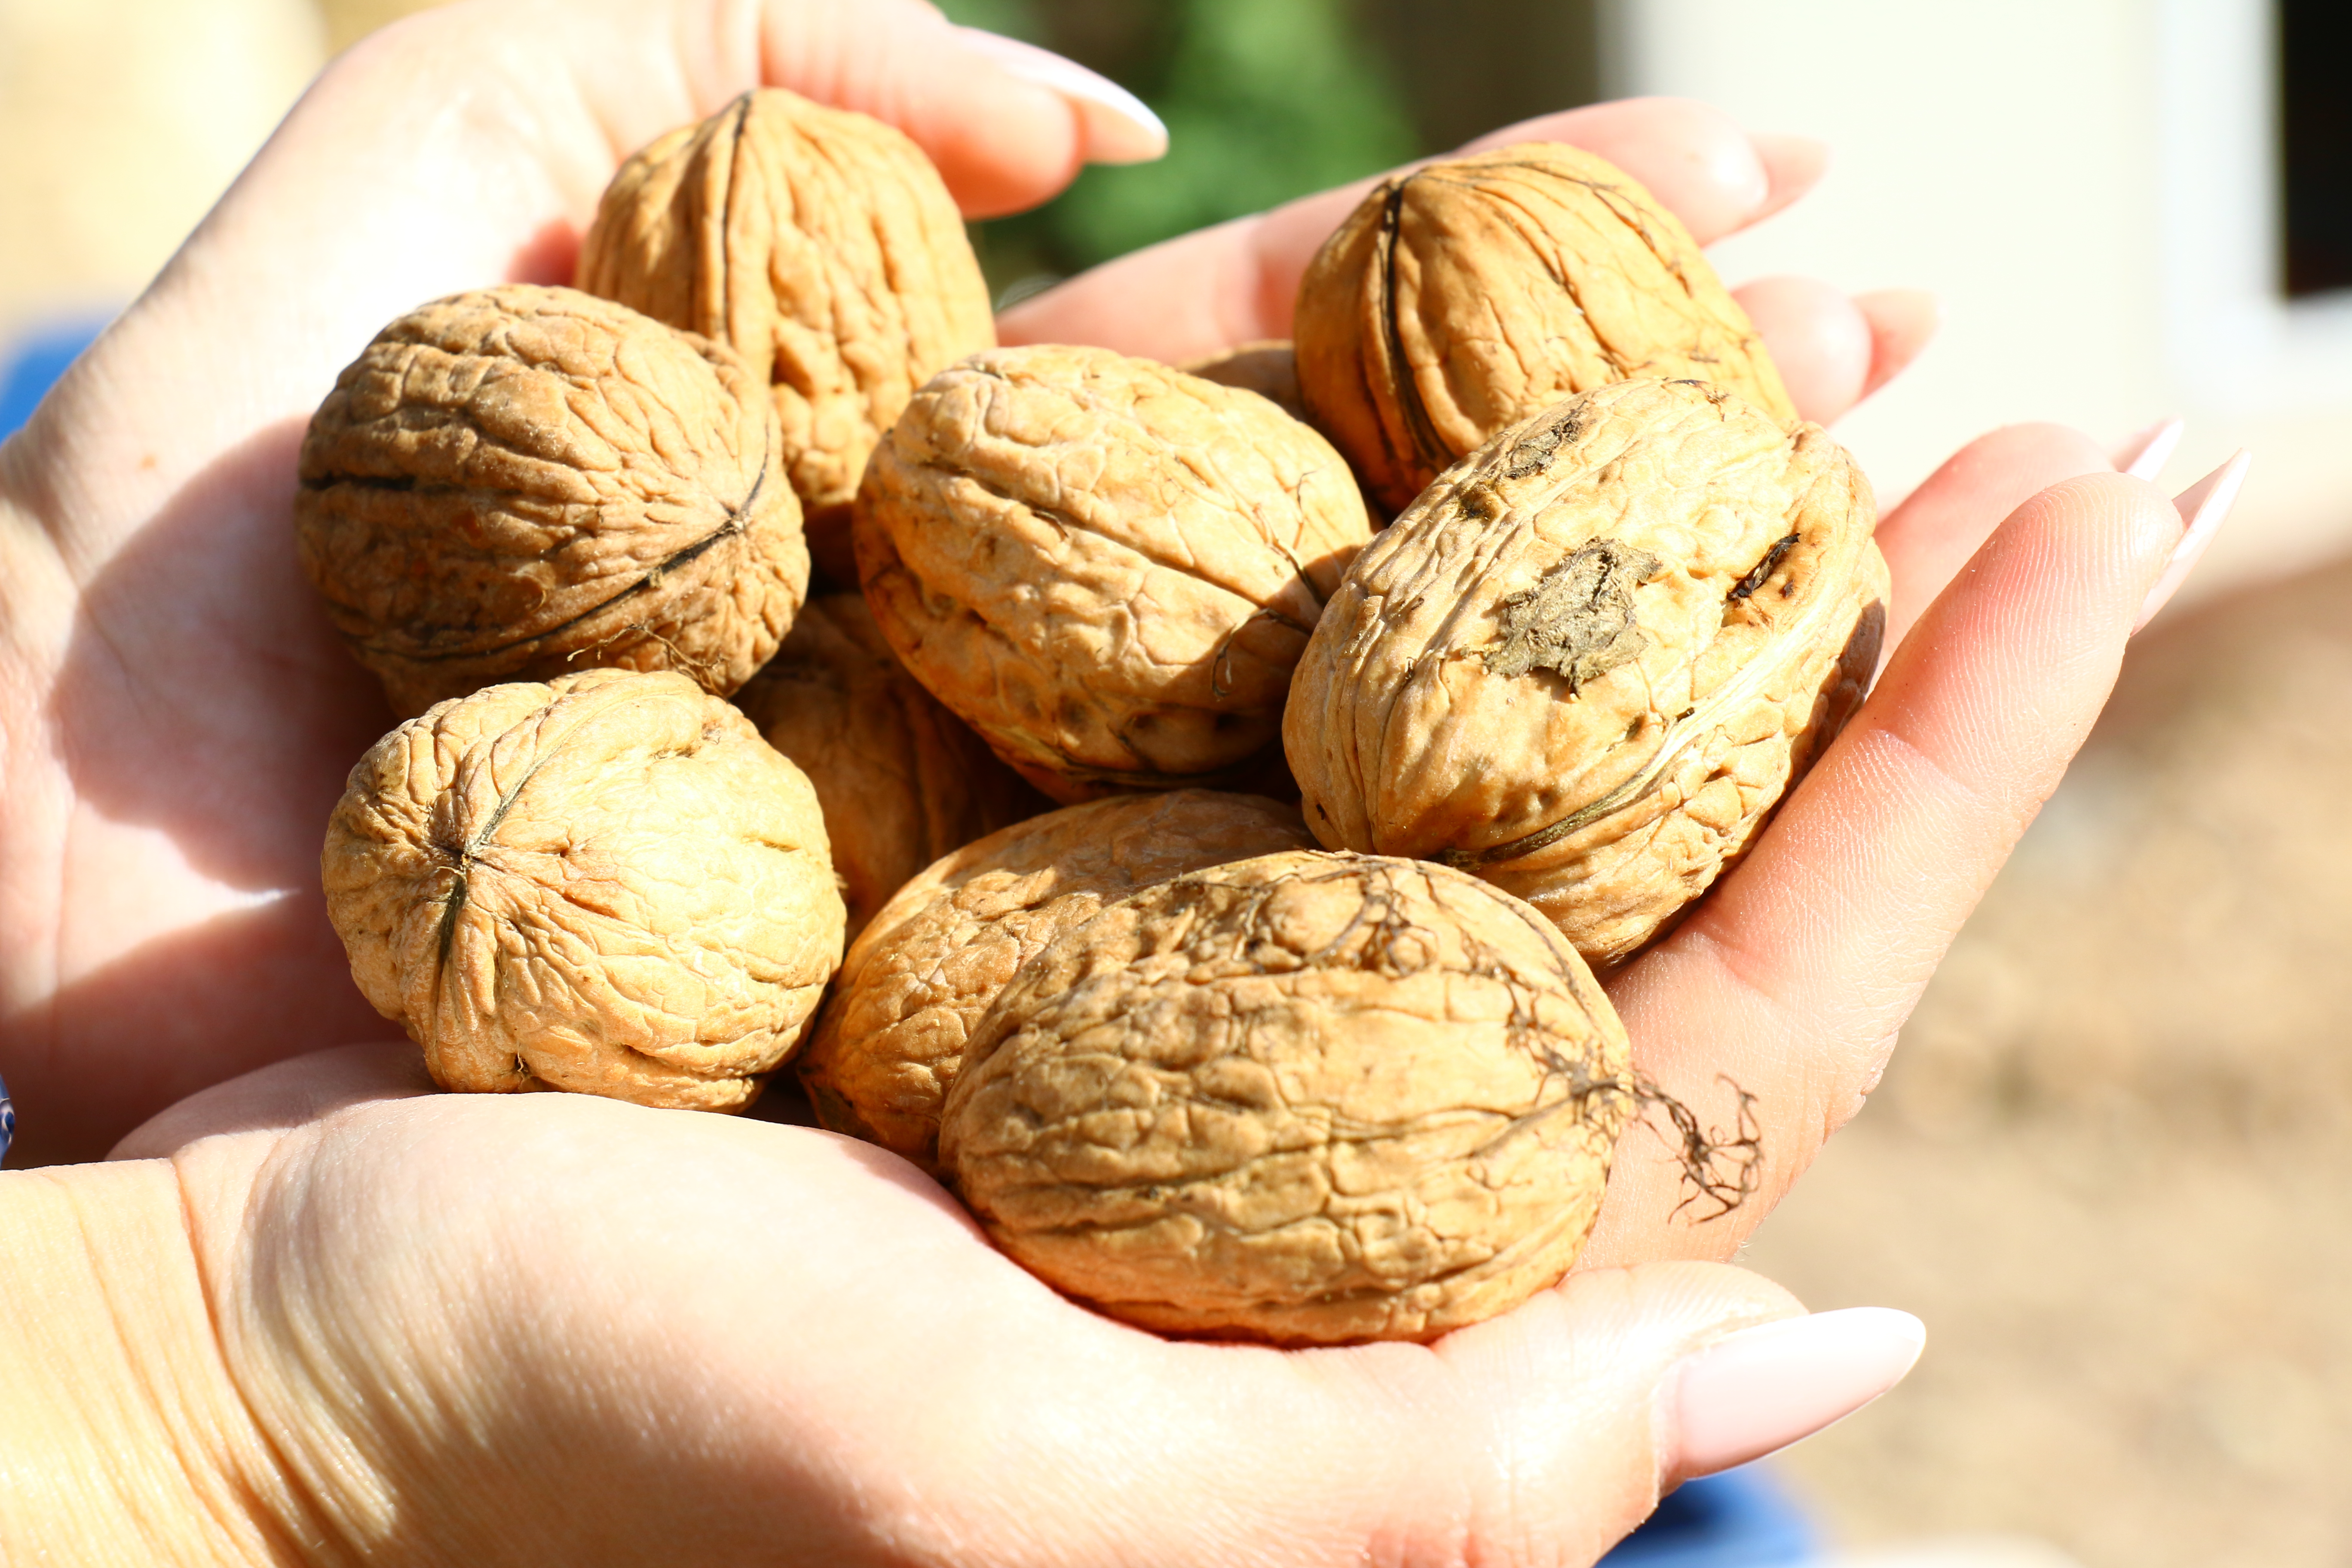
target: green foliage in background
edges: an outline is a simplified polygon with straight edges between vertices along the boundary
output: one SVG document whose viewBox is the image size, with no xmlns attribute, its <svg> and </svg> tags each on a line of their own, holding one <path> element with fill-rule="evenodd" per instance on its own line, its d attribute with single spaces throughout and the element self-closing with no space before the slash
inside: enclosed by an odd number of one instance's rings
<svg viewBox="0 0 2352 1568">
<path fill-rule="evenodd" d="M 1414 128 L 1382 54 L 1369 41 L 1349 0 L 1118 0 L 1116 26 L 1103 26 L 1112 0 L 943 0 L 952 19 L 1056 48 L 1108 75 L 1151 105 L 1170 127 L 1171 150 L 1155 164 L 1088 168 L 1061 197 L 1032 213 L 975 225 L 975 239 L 993 289 L 1024 290 L 1161 239 L 1368 174 L 1415 155 Z"/>
</svg>

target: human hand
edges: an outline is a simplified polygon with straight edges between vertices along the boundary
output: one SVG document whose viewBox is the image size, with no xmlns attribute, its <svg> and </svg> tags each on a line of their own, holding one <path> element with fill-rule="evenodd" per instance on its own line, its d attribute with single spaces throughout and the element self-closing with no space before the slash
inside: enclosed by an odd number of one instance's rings
<svg viewBox="0 0 2352 1568">
<path fill-rule="evenodd" d="M 18 1163 L 95 1157 L 132 1125 L 185 1094 L 319 1041 L 380 1036 L 326 920 L 316 866 L 323 826 L 351 764 L 393 721 L 373 682 L 342 650 L 295 564 L 290 517 L 302 429 L 338 372 L 386 321 L 425 300 L 501 280 L 569 281 L 578 237 L 623 154 L 764 79 L 895 121 L 924 146 L 970 213 L 1032 205 L 1066 184 L 1086 158 L 1150 153 L 1150 128 L 1032 79 L 1085 79 L 1074 66 L 995 40 L 978 51 L 919 0 L 508 1 L 455 5 L 386 30 L 337 59 L 147 293 L 82 358 L 0 456 L 0 1064 L 25 1114 Z"/>
<path fill-rule="evenodd" d="M 377 1033 L 325 920 L 315 871 L 319 832 L 352 762 L 392 721 L 373 683 L 341 650 L 294 563 L 288 526 L 300 431 L 337 372 L 384 321 L 426 299 L 498 280 L 567 280 L 578 236 L 622 154 L 762 79 L 898 122 L 933 156 L 967 212 L 1029 205 L 1065 184 L 1085 156 L 1148 153 L 1150 134 L 1101 104 L 1038 85 L 1035 56 L 992 39 L 978 49 L 917 0 L 561 5 L 509 0 L 450 7 L 390 30 L 339 58 L 154 285 L 81 361 L 0 458 L 0 1062 L 26 1113 L 19 1162 L 90 1157 L 161 1105 L 315 1040 Z M 1139 320 L 1191 325 L 1146 345 L 1170 356 L 1285 329 L 1297 269 L 1353 195 L 1339 192 L 1151 252 L 1031 303 L 1006 322 L 1009 336 L 1049 323 L 1082 340 Z M 1748 141 L 1718 114 L 1689 105 L 1650 103 L 1572 111 L 1507 133 L 1570 136 L 1622 160 L 1711 237 L 1793 198 L 1819 161 L 1805 143 Z M 1902 361 L 1925 331 L 1915 301 L 1852 306 L 1820 287 L 1781 282 L 1748 297 L 1808 412 L 1827 418 Z"/>
<path fill-rule="evenodd" d="M 934 1184 L 885 1152 L 817 1131 L 565 1096 L 430 1096 L 408 1048 L 393 1045 L 287 1062 L 177 1107 L 120 1151 L 136 1166 L 170 1165 L 155 1196 L 159 1246 L 187 1245 L 181 1304 L 198 1334 L 162 1335 L 142 1317 L 103 1342 L 195 1342 L 184 1364 L 138 1382 L 168 1406 L 146 1426 L 202 1442 L 143 1468 L 249 1511 L 184 1510 L 226 1533 L 226 1552 L 294 1540 L 307 1562 L 361 1560 L 393 1549 L 421 1562 L 1063 1562 L 1588 1561 L 1642 1517 L 1664 1486 L 1757 1455 L 1833 1419 L 1898 1377 L 1919 1342 L 1916 1322 L 1875 1310 L 1796 1319 L 1775 1287 L 1719 1263 L 1607 1264 L 1609 1256 L 1719 1249 L 1747 1221 L 1675 1227 L 1680 1168 L 1625 1156 L 1586 1266 L 1518 1310 L 1435 1342 L 1299 1352 L 1162 1341 L 1083 1311 L 1003 1259 Z M 1941 816 L 1955 863 L 1908 880 L 1948 905 L 2033 783 L 2035 757 L 1989 767 L 2000 738 L 2053 745 L 2098 686 L 2180 531 L 2154 519 L 2139 481 L 2113 475 L 2041 490 L 2014 510 L 1897 655 L 1883 689 L 1905 693 L 1847 768 L 1869 782 L 1874 756 L 1927 763 L 1985 797 Z M 1887 543 L 1913 577 L 2008 487 L 2032 491 L 2046 467 L 2088 460 L 2065 432 L 2023 430 L 1979 442 L 1890 522 Z M 1767 1200 L 1811 1146 L 1788 1100 L 1817 1115 L 1874 1043 L 1859 1026 L 1906 1003 L 1895 979 L 1828 1020 L 1772 1019 L 1801 1059 L 1766 1063 Z M 1783 817 L 1807 826 L 1785 863 L 1823 878 L 1857 840 L 1915 850 L 1924 825 L 1901 798 L 1847 795 Z M 1875 900 L 1833 887 L 1822 918 L 1797 899 L 1784 979 L 1801 995 L 1839 978 L 1833 944 Z M 1699 967 L 1700 1004 L 1745 997 L 1750 1017 L 1780 999 L 1681 936 L 1661 950 Z M 1880 961 L 1933 939 L 1937 903 L 1881 921 Z M 1692 1029 L 1742 1013 L 1634 1009 L 1628 1014 Z M 2005 674 L 2032 723 L 1984 703 Z M 0 1246 L 16 1180 L 0 1177 Z M 2032 630 L 2058 611 L 2086 625 Z"/>
<path fill-rule="evenodd" d="M 284 1063 L 194 1098 L 132 1137 L 115 1163 L 0 1177 L 0 1239 L 25 1289 L 0 1300 L 0 1350 L 15 1370 L 0 1405 L 0 1458 L 25 1505 L 0 1513 L 0 1556 L 81 1561 L 528 1563 L 1269 1563 L 1590 1562 L 1646 1513 L 1662 1487 L 1749 1458 L 1838 1417 L 1900 1376 L 1920 1342 L 1916 1321 L 1872 1309 L 1805 1319 L 1776 1286 L 1725 1265 L 1675 1263 L 1581 1275 L 1509 1315 L 1424 1346 L 1396 1343 L 1299 1352 L 1160 1339 L 1077 1308 L 1004 1259 L 940 1189 L 887 1152 L 816 1131 L 564 1095 L 435 1096 L 404 1047 L 351 1047 Z M 23 1222 L 48 1209 L 74 1213 L 76 1248 L 40 1247 Z"/>
<path fill-rule="evenodd" d="M 1063 1562 L 1589 1561 L 1643 1515 L 1662 1487 L 1751 1457 L 1832 1420 L 1900 1376 L 1919 1340 L 1904 1315 L 1866 1310 L 1794 1319 L 1784 1293 L 1738 1268 L 1690 1262 L 1585 1268 L 1511 1314 L 1424 1345 L 1294 1352 L 1160 1341 L 1071 1305 L 1002 1258 L 937 1187 L 887 1153 L 819 1131 L 562 1096 L 434 1096 L 404 1045 L 306 1057 L 195 1097 L 131 1138 L 121 1164 L 56 1173 L 55 1188 L 123 1171 L 68 1229 L 105 1238 L 137 1198 L 152 1211 L 136 1258 L 179 1289 L 122 1289 L 120 1237 L 98 1291 L 107 1305 L 169 1299 L 180 1318 L 102 1317 L 94 1349 L 141 1345 L 126 1426 L 173 1439 L 161 1452 L 107 1451 L 108 1474 L 131 1471 L 145 1548 L 236 1560 L 522 1562 Z M 2129 480 L 2045 489 L 2011 516 L 1975 565 L 2013 605 L 2042 566 L 2104 583 L 2150 563 L 2116 526 Z M 1979 445 L 1921 506 L 2068 456 L 2064 433 L 2018 431 Z M 65 1296 L 9 1234 L 32 1176 L 0 1177 L 0 1239 L 47 1312 Z M 92 1449 L 89 1432 L 16 1434 L 0 1399 L 0 1466 Z M 0 1548 L 41 1556 L 65 1529 L 56 1510 L 28 1509 L 0 1521 Z M 2099 669 L 2098 628 L 2061 655 Z M 2069 531 L 2092 539 L 2092 561 L 2065 550 Z M 1662 1238 L 1620 1224 L 1640 1251 Z"/>
</svg>

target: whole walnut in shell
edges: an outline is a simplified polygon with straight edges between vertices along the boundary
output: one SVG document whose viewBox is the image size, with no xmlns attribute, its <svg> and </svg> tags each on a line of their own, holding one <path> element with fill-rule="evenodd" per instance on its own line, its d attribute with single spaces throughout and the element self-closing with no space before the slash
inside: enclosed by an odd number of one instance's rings
<svg viewBox="0 0 2352 1568">
<path fill-rule="evenodd" d="M 300 563 L 357 658 L 381 678 L 394 711 L 406 717 L 491 683 L 602 667 L 682 670 L 712 692 L 731 692 L 772 654 L 805 595 L 809 566 L 796 500 L 781 475 L 776 418 L 761 389 L 727 349 L 576 290 L 511 285 L 439 300 L 392 321 L 343 373 L 312 419 L 301 449 L 295 513 Z"/>
<path fill-rule="evenodd" d="M 853 944 L 799 1070 L 822 1124 L 880 1144 L 929 1169 L 935 1161 L 940 1109 L 978 1019 L 1024 959 L 1108 902 L 1185 871 L 1314 844 L 1294 810 L 1258 796 L 1180 790 L 1161 795 L 1123 796 L 1052 812 L 996 833 L 938 862 L 901 889 Z"/>
<path fill-rule="evenodd" d="M 1329 444 L 1262 397 L 1098 348 L 1038 346 L 980 353 L 928 382 L 876 452 L 859 495 L 854 527 L 861 578 L 882 630 L 910 671 L 1039 789 L 1065 803 L 1139 789 L 1255 785 L 1276 761 L 1280 715 L 1293 667 L 1328 595 L 1372 527 L 1356 484 Z"/>
<path fill-rule="evenodd" d="M 1050 808 L 1051 804 L 997 760 L 980 738 L 922 689 L 891 654 L 861 595 L 821 595 L 805 606 L 775 658 L 734 699 L 772 746 L 799 766 L 815 790 L 848 910 L 847 933 L 853 940 L 898 888 L 940 858 L 988 834 Z"/>
<path fill-rule="evenodd" d="M 941 1163 L 999 1247 L 1064 1292 L 1152 1330 L 1305 1343 L 1432 1337 L 1509 1310 L 1568 1272 L 1596 1218 L 1615 1141 L 1636 1104 L 1626 1037 L 1599 984 L 1536 911 L 1464 874 L 1411 860 L 1293 851 L 1187 875 L 1112 904 L 1029 961 L 981 1021 L 942 1118 Z"/>
<path fill-rule="evenodd" d="M 1604 386 L 1513 426 L 1432 486 L 1358 561 L 1302 659 L 1285 728 L 1307 822 L 1326 846 L 1434 859 L 1471 870 L 1543 910 L 1596 966 L 1619 963 L 1655 934 L 1737 856 L 1859 702 L 1876 664 L 1886 584 L 1869 483 L 1845 452 L 1816 426 L 1789 428 L 1706 384 L 1640 381 Z"/>
<path fill-rule="evenodd" d="M 842 952 L 844 916 L 814 791 L 736 710 L 677 674 L 596 670 L 537 683 L 503 684 L 438 706 L 387 734 L 357 764 L 330 825 L 321 863 L 330 914 L 365 997 L 420 1043 L 431 1075 L 444 1089 L 494 1091 L 559 1088 L 656 1105 L 730 1111 L 746 1106 L 801 1038 Z"/>
<path fill-rule="evenodd" d="M 1376 501 L 1395 513 L 1452 464 L 1508 426 L 1574 394 L 1626 378 L 1706 379 L 1731 388 L 1782 421 L 1796 415 L 1760 339 L 1684 226 L 1635 181 L 1599 157 L 1565 144 L 1529 142 L 1430 163 L 1382 182 L 1325 243 L 1302 280 L 1294 319 L 1299 383 L 1312 419 L 1349 458 Z"/>
<path fill-rule="evenodd" d="M 668 132 L 626 161 L 608 187 L 581 249 L 577 285 L 672 324 L 730 343 L 772 390 L 785 441 L 784 470 L 804 508 L 812 546 L 823 569 L 845 584 L 855 577 L 847 546 L 848 509 L 870 451 L 917 387 L 938 370 L 995 342 L 990 295 L 953 200 L 923 152 L 897 129 L 863 114 L 821 106 L 781 89 L 749 91 L 706 121 Z"/>
</svg>

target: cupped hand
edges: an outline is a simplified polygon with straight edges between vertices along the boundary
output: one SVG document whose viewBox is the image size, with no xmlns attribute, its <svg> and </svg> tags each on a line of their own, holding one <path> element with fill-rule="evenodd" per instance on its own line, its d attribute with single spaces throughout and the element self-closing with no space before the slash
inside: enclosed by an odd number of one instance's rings
<svg viewBox="0 0 2352 1568">
<path fill-rule="evenodd" d="M 315 872 L 319 831 L 350 763 L 391 721 L 370 680 L 336 646 L 288 547 L 294 453 L 310 408 L 377 324 L 421 299 L 495 279 L 561 278 L 604 183 L 626 150 L 765 79 L 904 124 L 976 212 L 1037 200 L 1065 183 L 1103 132 L 1096 110 L 1011 69 L 919 5 L 474 2 L 394 28 L 337 62 L 166 271 L 0 453 L 5 789 L 0 791 L 0 1055 L 34 1157 L 89 1156 L 163 1103 L 324 1038 L 377 1036 L 324 918 Z M 2143 596 L 2181 531 L 2163 498 L 2064 432 L 1992 437 L 1927 483 L 1881 530 L 1896 574 L 1895 651 L 1878 692 L 1748 857 L 1683 928 L 1616 982 L 1643 1068 L 1717 1149 L 1696 1171 L 1663 1111 L 1629 1142 L 1592 1257 L 1727 1256 L 1864 1093 L 1928 971 L 2090 724 Z M 1305 259 L 1357 193 L 1341 190 L 1139 253 L 1030 301 L 1004 320 L 1006 336 L 1092 339 L 1172 358 L 1281 331 Z M 1570 111 L 1495 134 L 1574 140 L 1629 168 L 1708 239 L 1778 210 L 1819 173 L 1817 148 L 1748 134 L 1702 105 L 1644 100 Z M 1823 287 L 1783 279 L 1748 291 L 1801 408 L 1826 420 L 1916 349 L 1929 319 L 1911 295 L 1847 300 Z"/>
<path fill-rule="evenodd" d="M 2091 723 L 2132 626 L 2183 533 L 2164 498 L 2067 433 L 2028 429 L 1979 442 L 1885 521 L 1897 644 L 1877 691 L 1748 857 L 1684 927 L 1614 982 L 1643 1069 L 1717 1148 L 1696 1171 L 1659 1115 L 1627 1137 L 1585 1271 L 1513 1314 L 1436 1343 L 1295 1354 L 1154 1340 L 1071 1307 L 992 1253 L 939 1191 L 888 1157 L 814 1131 L 557 1097 L 425 1098 L 384 1051 L 288 1063 L 184 1107 L 124 1151 L 172 1158 L 274 1532 L 331 1561 L 397 1539 L 425 1561 L 1583 1561 L 1679 1476 L 1734 1461 L 1839 1413 L 1802 1391 L 1862 1397 L 1898 1372 L 1903 1334 L 1852 1325 L 1697 1348 L 1793 1305 L 1738 1270 L 1656 1258 L 1727 1256 L 1866 1090 L 1929 970 Z M 160 1105 L 315 1042 L 382 1032 L 352 990 L 317 892 L 318 839 L 348 765 L 391 721 L 295 573 L 288 523 L 300 428 L 338 370 L 386 319 L 426 298 L 500 279 L 561 280 L 603 184 L 628 150 L 764 79 L 894 120 L 927 148 L 971 212 L 1021 206 L 1059 188 L 1106 132 L 1084 103 L 1008 69 L 914 1 L 478 0 L 395 28 L 338 61 L 167 270 L 0 454 L 0 1050 L 35 1157 L 89 1155 Z M 1339 192 L 1142 253 L 1028 302 L 1004 321 L 1005 337 L 1090 340 L 1172 359 L 1285 331 L 1299 268 L 1353 195 Z M 1746 136 L 1709 110 L 1655 100 L 1579 110 L 1499 133 L 1577 141 L 1630 169 L 1709 240 L 1792 200 L 1819 166 L 1807 143 Z M 1804 413 L 1832 419 L 1908 358 L 1931 323 L 1922 300 L 1777 279 L 1743 291 Z"/>
<path fill-rule="evenodd" d="M 152 287 L 77 365 L 0 458 L 0 1067 L 24 1113 L 18 1163 L 90 1157 L 160 1106 L 316 1040 L 376 1034 L 325 919 L 315 868 L 320 830 L 351 763 L 392 721 L 371 680 L 344 655 L 295 566 L 289 523 L 300 431 L 338 371 L 386 320 L 426 299 L 500 280 L 563 281 L 601 189 L 627 152 L 761 81 L 897 122 L 928 151 L 969 213 L 1034 205 L 1064 185 L 1087 158 L 1148 154 L 1150 139 L 1062 61 L 956 30 L 919 0 L 473 0 L 385 30 L 336 61 Z M 1056 335 L 1174 358 L 1283 332 L 1305 259 L 1359 193 L 1330 193 L 1137 255 L 1029 302 L 1004 320 L 1007 340 Z M 1744 135 L 1719 112 L 1654 100 L 1573 110 L 1487 138 L 1557 137 L 1590 146 L 1642 177 L 1706 239 L 1733 231 L 1795 198 L 1819 171 L 1813 143 Z M 1921 299 L 1895 293 L 1850 301 L 1823 286 L 1776 279 L 1746 294 L 1805 413 L 1828 420 L 1910 356 L 1931 324 Z"/>
<path fill-rule="evenodd" d="M 101 337 L 0 453 L 0 1067 L 24 1115 L 17 1163 L 89 1157 L 173 1100 L 320 1040 L 378 1036 L 325 919 L 316 864 L 324 825 L 349 766 L 393 721 L 373 681 L 342 651 L 294 563 L 290 515 L 302 428 L 338 373 L 389 319 L 426 300 L 503 280 L 569 281 L 578 238 L 623 156 L 763 80 L 893 121 L 926 149 L 969 212 L 1027 206 L 1053 194 L 1091 156 L 1135 156 L 1143 128 L 1107 122 L 1097 104 L 1035 80 L 1039 53 L 978 48 L 919 0 L 473 0 L 384 30 L 335 61 L 149 290 Z"/>
<path fill-rule="evenodd" d="M 1916 1321 L 1874 1309 L 1804 1318 L 1778 1287 L 1723 1264 L 1668 1263 L 1580 1275 L 1509 1315 L 1438 1342 L 1301 1352 L 1160 1339 L 1076 1307 L 998 1255 L 944 1193 L 892 1154 L 817 1131 L 561 1095 L 434 1096 L 404 1047 L 353 1047 L 281 1064 L 186 1102 L 126 1144 L 125 1155 L 170 1152 L 218 1353 L 209 1372 L 179 1382 L 221 1393 L 172 1425 L 203 1436 L 188 1461 L 214 1494 L 243 1500 L 229 1531 L 308 1563 L 601 1563 L 1062 1564 L 1570 1563 L 1590 1562 L 1647 1513 L 1663 1486 L 1749 1458 L 1838 1417 L 1900 1376 L 1920 1344 Z"/>
</svg>

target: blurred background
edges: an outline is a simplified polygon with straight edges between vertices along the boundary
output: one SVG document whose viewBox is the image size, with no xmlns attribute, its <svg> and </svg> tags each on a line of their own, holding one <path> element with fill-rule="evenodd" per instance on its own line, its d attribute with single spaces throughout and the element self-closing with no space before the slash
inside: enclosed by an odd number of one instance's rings
<svg viewBox="0 0 2352 1568">
<path fill-rule="evenodd" d="M 1802 206 L 1716 248 L 1728 280 L 1800 270 L 1853 288 L 1926 285 L 1945 300 L 1945 332 L 1920 364 L 1839 427 L 1892 502 L 1969 436 L 2003 422 L 2062 419 L 2113 441 L 2170 414 L 2189 424 L 2165 482 L 2177 490 L 2244 445 L 2257 464 L 2234 521 L 2180 601 L 2137 640 L 2112 710 L 1933 985 L 1881 1089 L 1746 1257 L 1817 1306 L 1896 1304 L 1929 1321 L 1928 1355 L 1896 1394 L 1769 1467 L 1816 1536 L 1850 1563 L 2316 1568 L 2352 1563 L 2352 817 L 2330 805 L 2352 770 L 2352 8 L 2309 0 L 1979 0 L 1967 7 L 1812 0 L 949 0 L 954 17 L 1055 47 L 1130 86 L 1168 120 L 1174 150 L 1160 165 L 1090 172 L 1049 208 L 977 228 L 991 282 L 1007 298 L 1150 241 L 1446 147 L 1498 123 L 1602 97 L 1661 91 L 1711 100 L 1758 128 L 1811 132 L 1834 143 L 1832 174 Z M 164 260 L 331 52 L 420 5 L 412 0 L 0 0 L 0 430 Z M 1752 1562 L 1790 1562 L 1810 1549 L 1785 1529 Z"/>
</svg>

